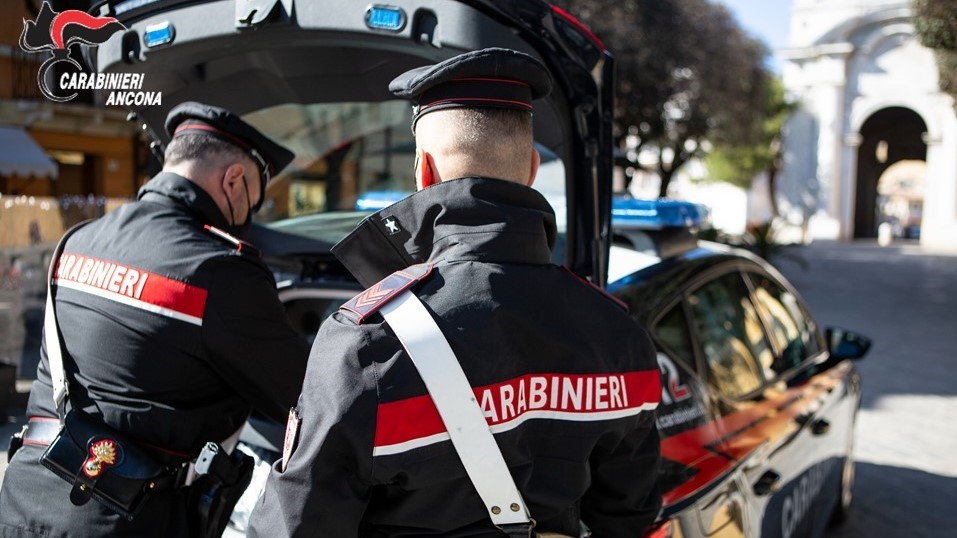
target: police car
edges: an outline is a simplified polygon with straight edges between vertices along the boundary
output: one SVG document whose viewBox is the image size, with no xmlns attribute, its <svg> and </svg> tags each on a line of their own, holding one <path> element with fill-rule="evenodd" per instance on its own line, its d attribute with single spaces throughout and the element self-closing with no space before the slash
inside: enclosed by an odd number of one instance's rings
<svg viewBox="0 0 957 538">
<path fill-rule="evenodd" d="M 93 7 L 93 15 L 115 17 L 128 28 L 86 55 L 89 68 L 98 72 L 143 74 L 145 90 L 162 93 L 162 104 L 130 109 L 160 150 L 166 141 L 161 124 L 169 108 L 190 99 L 228 108 L 298 154 L 293 164 L 271 183 L 254 240 L 273 269 L 290 319 L 305 335 L 314 335 L 324 319 L 361 288 L 330 253 L 331 246 L 372 210 L 413 189 L 414 142 L 409 127 L 412 114 L 408 102 L 394 100 L 386 86 L 398 73 L 470 50 L 494 46 L 517 49 L 541 59 L 556 80 L 552 94 L 535 103 L 534 132 L 544 162 L 535 183 L 555 208 L 560 234 L 553 259 L 618 296 L 654 337 L 665 385 L 658 420 L 662 435 L 664 510 L 652 537 L 812 536 L 845 515 L 851 499 L 853 424 L 860 396 L 860 379 L 849 360 L 863 355 L 870 342 L 853 332 L 819 327 L 792 286 L 769 265 L 748 253 L 696 240 L 691 230 L 708 217 L 702 207 L 673 202 L 611 201 L 613 54 L 574 17 L 542 0 L 398 0 L 362 2 L 351 0 L 108 0 Z M 283 427 L 255 421 L 244 434 L 247 448 L 268 460 Z M 242 530 L 244 505 L 237 507 L 236 529 Z"/>
<path fill-rule="evenodd" d="M 860 402 L 861 380 L 850 359 L 862 358 L 871 344 L 867 337 L 839 328 L 820 328 L 795 289 L 771 265 L 745 251 L 696 240 L 691 231 L 707 222 L 707 210 L 685 202 L 620 200 L 613 209 L 616 245 L 612 246 L 608 291 L 626 303 L 632 314 L 650 333 L 657 347 L 663 387 L 657 422 L 662 436 L 664 512 L 655 536 L 754 536 L 786 538 L 821 535 L 829 523 L 842 523 L 850 507 L 854 473 L 852 454 L 855 419 Z"/>
</svg>

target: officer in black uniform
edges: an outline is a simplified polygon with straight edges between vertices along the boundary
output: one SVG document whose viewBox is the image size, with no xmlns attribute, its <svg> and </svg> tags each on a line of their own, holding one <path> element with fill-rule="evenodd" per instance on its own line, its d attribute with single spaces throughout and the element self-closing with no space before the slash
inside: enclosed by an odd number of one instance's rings
<svg viewBox="0 0 957 538">
<path fill-rule="evenodd" d="M 578 537 L 583 521 L 597 537 L 639 537 L 659 512 L 660 498 L 656 483 L 660 447 L 653 414 L 661 393 L 653 343 L 617 301 L 567 270 L 549 263 L 556 234 L 555 216 L 547 201 L 531 187 L 540 159 L 532 144 L 531 103 L 550 91 L 550 76 L 542 64 L 528 55 L 506 49 L 484 49 L 407 72 L 389 85 L 394 94 L 417 101 L 413 123 L 417 145 L 417 193 L 371 216 L 333 249 L 337 256 L 368 289 L 341 307 L 321 328 L 311 355 L 302 394 L 287 427 L 284 457 L 273 466 L 262 499 L 251 516 L 251 536 L 420 537 L 503 537 L 470 481 L 415 367 L 379 310 L 403 289 L 411 290 L 429 309 L 461 365 L 539 531 Z"/>
<path fill-rule="evenodd" d="M 164 169 L 141 189 L 137 199 L 78 229 L 66 242 L 55 273 L 55 307 L 70 392 L 69 405 L 101 420 L 165 462 L 174 464 L 195 458 L 207 441 L 222 442 L 241 428 L 252 408 L 283 422 L 301 389 L 309 345 L 287 322 L 276 293 L 274 277 L 252 246 L 236 238 L 262 203 L 267 179 L 282 170 L 295 156 L 225 109 L 196 103 L 184 103 L 171 110 L 165 127 L 172 138 L 166 150 Z M 20 447 L 7 468 L 0 494 L 0 536 L 188 536 L 187 489 L 181 481 L 154 495 L 130 522 L 94 500 L 77 507 L 69 502 L 71 485 L 37 462 L 57 431 L 49 362 L 46 343 L 26 412 L 30 420 Z"/>
</svg>

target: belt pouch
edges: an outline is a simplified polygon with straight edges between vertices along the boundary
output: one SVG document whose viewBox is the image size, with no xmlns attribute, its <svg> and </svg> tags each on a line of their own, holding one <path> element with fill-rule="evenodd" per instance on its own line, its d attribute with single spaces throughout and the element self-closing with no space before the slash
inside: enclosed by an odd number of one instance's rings
<svg viewBox="0 0 957 538">
<path fill-rule="evenodd" d="M 70 500 L 77 506 L 84 504 L 92 498 L 130 521 L 159 485 L 158 480 L 169 474 L 168 468 L 143 449 L 99 420 L 73 408 L 65 415 L 63 427 L 40 458 L 40 463 L 72 485 Z"/>
</svg>

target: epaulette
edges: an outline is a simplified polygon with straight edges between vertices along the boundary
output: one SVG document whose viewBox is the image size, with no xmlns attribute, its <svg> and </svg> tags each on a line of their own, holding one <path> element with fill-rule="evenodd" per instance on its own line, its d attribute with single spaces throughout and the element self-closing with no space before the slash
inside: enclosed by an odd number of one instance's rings
<svg viewBox="0 0 957 538">
<path fill-rule="evenodd" d="M 350 312 L 358 317 L 356 321 L 358 325 L 379 310 L 383 306 L 401 293 L 415 284 L 424 280 L 432 273 L 433 266 L 430 262 L 411 266 L 395 272 L 364 291 L 340 307 L 340 309 Z"/>
<path fill-rule="evenodd" d="M 217 237 L 235 246 L 238 253 L 251 256 L 257 258 L 261 258 L 261 251 L 253 245 L 234 236 L 220 229 L 210 225 L 206 225 L 203 227 Z"/>
<path fill-rule="evenodd" d="M 627 313 L 629 309 L 628 305 L 624 302 L 616 297 L 610 294 L 605 290 L 584 278 L 580 275 L 576 273 L 566 266 L 561 266 L 565 271 L 576 278 L 580 282 L 588 286 L 606 298 L 613 302 Z"/>
</svg>

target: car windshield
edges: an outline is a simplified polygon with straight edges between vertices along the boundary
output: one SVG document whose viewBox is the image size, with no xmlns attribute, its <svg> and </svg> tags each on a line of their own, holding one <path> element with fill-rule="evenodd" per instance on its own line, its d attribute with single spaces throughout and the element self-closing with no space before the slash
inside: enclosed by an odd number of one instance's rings
<svg viewBox="0 0 957 538">
<path fill-rule="evenodd" d="M 413 172 L 416 142 L 410 129 L 412 110 L 408 101 L 394 100 L 382 102 L 356 102 L 276 105 L 246 114 L 244 119 L 279 143 L 295 152 L 296 158 L 284 173 L 270 181 L 263 207 L 255 219 L 271 228 L 333 244 L 351 231 L 373 208 L 364 202 L 375 200 L 383 207 L 414 191 Z M 542 156 L 542 164 L 534 185 L 548 200 L 555 211 L 559 232 L 563 235 L 566 225 L 565 169 L 561 160 L 543 145 L 535 144 Z"/>
</svg>

